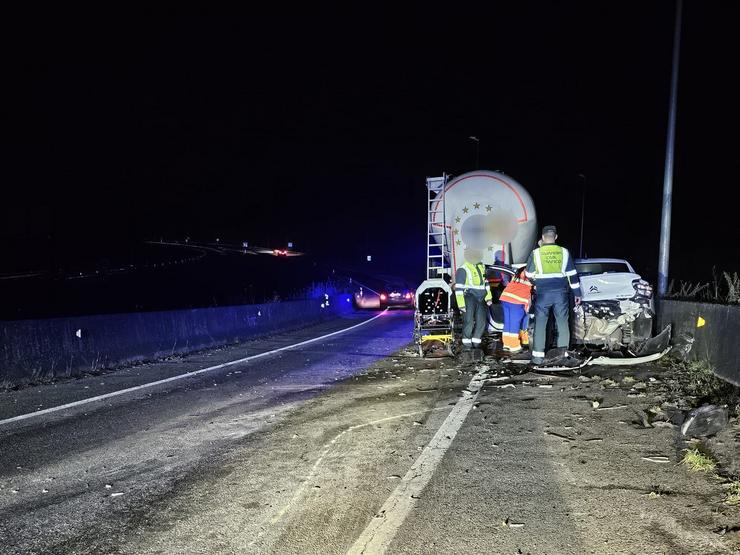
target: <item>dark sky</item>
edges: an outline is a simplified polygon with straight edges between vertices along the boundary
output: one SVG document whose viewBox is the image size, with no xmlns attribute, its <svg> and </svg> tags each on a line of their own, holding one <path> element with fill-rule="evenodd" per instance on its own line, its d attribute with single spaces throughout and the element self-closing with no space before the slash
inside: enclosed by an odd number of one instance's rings
<svg viewBox="0 0 740 555">
<path fill-rule="evenodd" d="M 629 257 L 647 276 L 655 276 L 670 75 L 674 1 L 645 2 L 488 2 L 485 9 L 462 4 L 433 11 L 426 2 L 406 7 L 311 7 L 299 12 L 285 4 L 273 13 L 247 13 L 229 16 L 67 12 L 19 15 L 5 41 L 6 168 L 2 231 L 13 265 L 30 264 L 29 251 L 43 264 L 161 236 L 250 240 L 278 244 L 290 239 L 306 250 L 359 261 L 367 253 L 407 274 L 423 275 L 425 176 L 474 170 L 476 148 L 469 135 L 481 138 L 481 168 L 502 170 L 520 181 L 533 195 L 541 223 L 556 223 L 567 246 L 578 248 L 582 172 L 587 178 L 586 250 L 589 255 Z M 737 2 L 685 1 L 677 135 L 672 276 L 708 277 L 712 267 L 738 270 L 734 194 L 738 145 Z"/>
</svg>

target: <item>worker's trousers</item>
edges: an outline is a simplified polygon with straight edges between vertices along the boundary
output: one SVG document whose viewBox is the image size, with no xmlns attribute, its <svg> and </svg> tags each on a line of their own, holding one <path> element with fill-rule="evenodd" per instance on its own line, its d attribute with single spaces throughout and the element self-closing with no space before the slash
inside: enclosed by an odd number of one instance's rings
<svg viewBox="0 0 740 555">
<path fill-rule="evenodd" d="M 482 336 L 486 329 L 488 318 L 488 313 L 487 306 L 484 300 L 479 299 L 472 295 L 465 294 L 465 304 L 466 310 L 463 316 L 463 322 L 462 341 L 464 350 L 469 350 L 473 348 L 480 348 L 482 340 Z"/>
<path fill-rule="evenodd" d="M 526 311 L 524 305 L 501 300 L 501 305 L 503 309 L 504 321 L 504 327 L 502 335 L 504 351 L 517 352 L 521 350 L 523 344 L 528 345 L 528 316 Z"/>
<path fill-rule="evenodd" d="M 547 327 L 550 311 L 554 314 L 557 333 L 557 348 L 568 348 L 570 339 L 569 320 L 569 294 L 567 290 L 552 289 L 554 290 L 538 290 L 534 306 L 535 321 L 534 340 L 531 353 L 533 357 L 545 357 Z"/>
</svg>

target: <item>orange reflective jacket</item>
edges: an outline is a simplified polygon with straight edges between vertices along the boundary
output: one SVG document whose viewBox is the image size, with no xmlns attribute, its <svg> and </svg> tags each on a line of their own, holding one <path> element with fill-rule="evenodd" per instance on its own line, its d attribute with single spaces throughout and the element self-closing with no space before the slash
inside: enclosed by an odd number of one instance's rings
<svg viewBox="0 0 740 555">
<path fill-rule="evenodd" d="M 521 304 L 525 306 L 525 310 L 529 310 L 529 305 L 531 301 L 532 287 L 532 283 L 522 274 L 521 278 L 514 277 L 501 294 L 499 300 L 509 302 L 513 304 Z"/>
</svg>

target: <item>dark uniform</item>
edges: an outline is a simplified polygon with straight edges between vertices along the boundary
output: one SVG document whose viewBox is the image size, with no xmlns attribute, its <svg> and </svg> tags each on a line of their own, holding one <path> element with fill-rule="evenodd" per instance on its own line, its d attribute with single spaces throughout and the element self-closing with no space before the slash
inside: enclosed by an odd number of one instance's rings
<svg viewBox="0 0 740 555">
<path fill-rule="evenodd" d="M 487 303 L 492 302 L 492 294 L 485 276 L 485 266 L 481 262 L 474 264 L 467 262 L 457 269 L 455 277 L 455 293 L 458 306 L 463 312 L 463 324 L 462 341 L 464 350 L 481 347 L 482 336 L 486 329 L 488 320 Z"/>
</svg>

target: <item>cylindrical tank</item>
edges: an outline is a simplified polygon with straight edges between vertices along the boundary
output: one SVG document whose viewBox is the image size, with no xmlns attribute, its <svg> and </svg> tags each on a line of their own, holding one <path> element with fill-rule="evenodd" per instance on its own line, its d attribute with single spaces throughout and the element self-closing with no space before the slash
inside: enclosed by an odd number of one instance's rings
<svg viewBox="0 0 740 555">
<path fill-rule="evenodd" d="M 503 263 L 510 264 L 524 264 L 536 243 L 538 233 L 536 214 L 532 199 L 523 186 L 510 177 L 499 172 L 479 170 L 461 175 L 449 181 L 445 187 L 445 221 L 431 222 L 435 232 L 446 227 L 447 251 L 445 256 L 453 271 L 463 263 L 465 250 L 470 249 L 480 253 L 485 264 Z M 442 202 L 441 196 L 437 202 Z"/>
</svg>

